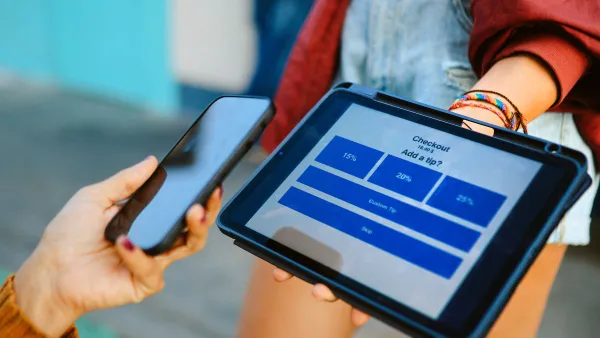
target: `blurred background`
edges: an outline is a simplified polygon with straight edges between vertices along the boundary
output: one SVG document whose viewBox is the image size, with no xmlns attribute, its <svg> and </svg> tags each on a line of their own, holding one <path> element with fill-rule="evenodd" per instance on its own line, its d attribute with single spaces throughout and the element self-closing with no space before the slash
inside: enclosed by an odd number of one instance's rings
<svg viewBox="0 0 600 338">
<path fill-rule="evenodd" d="M 0 0 L 0 211 L 0 278 L 16 270 L 36 244 L 46 224 L 79 187 L 104 178 L 150 154 L 164 155 L 198 113 L 216 96 L 226 94 L 273 95 L 295 38 L 312 4 L 312 0 L 109 0 L 98 1 L 66 0 Z M 168 271 L 166 290 L 142 304 L 90 314 L 78 323 L 83 337 L 230 337 L 234 335 L 252 260 L 250 255 L 233 246 L 230 240 L 213 228 L 208 246 L 203 253 L 174 266 Z M 569 249 L 551 296 L 540 337 L 595 337 L 600 328 L 596 315 L 600 312 L 600 292 L 596 292 L 600 278 L 600 247 L 594 239 L 600 240 L 592 227 L 593 245 Z M 225 181 L 225 198 L 229 198 L 266 157 L 260 149 L 254 149 Z M 396 337 L 400 335 L 373 320 L 359 333 L 359 337 Z"/>
</svg>

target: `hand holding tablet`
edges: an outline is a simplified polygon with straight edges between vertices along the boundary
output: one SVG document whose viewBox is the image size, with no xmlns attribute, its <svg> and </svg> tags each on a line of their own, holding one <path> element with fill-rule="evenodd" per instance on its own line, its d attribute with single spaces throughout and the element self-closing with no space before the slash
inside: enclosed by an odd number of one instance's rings
<svg viewBox="0 0 600 338">
<path fill-rule="evenodd" d="M 321 283 L 353 306 L 409 333 L 434 336 L 477 336 L 485 334 L 562 216 L 589 184 L 584 157 L 576 152 L 501 128 L 491 137 L 461 128 L 464 117 L 355 86 L 345 86 L 335 89 L 323 99 L 273 154 L 223 211 L 219 220 L 220 229 L 246 250 L 311 283 Z"/>
</svg>

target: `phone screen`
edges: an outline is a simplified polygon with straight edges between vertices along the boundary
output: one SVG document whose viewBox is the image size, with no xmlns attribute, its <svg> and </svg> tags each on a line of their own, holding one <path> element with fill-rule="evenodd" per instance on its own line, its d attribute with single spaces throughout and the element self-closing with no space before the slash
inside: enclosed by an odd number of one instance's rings
<svg viewBox="0 0 600 338">
<path fill-rule="evenodd" d="M 107 228 L 107 237 L 113 239 L 125 233 L 131 241 L 142 249 L 151 249 L 161 243 L 177 223 L 181 221 L 190 206 L 202 197 L 209 185 L 229 162 L 234 153 L 244 144 L 249 134 L 261 121 L 265 113 L 270 108 L 270 100 L 263 98 L 235 97 L 223 97 L 214 102 L 184 135 L 178 143 L 164 159 L 148 181 L 135 193 Z"/>
</svg>

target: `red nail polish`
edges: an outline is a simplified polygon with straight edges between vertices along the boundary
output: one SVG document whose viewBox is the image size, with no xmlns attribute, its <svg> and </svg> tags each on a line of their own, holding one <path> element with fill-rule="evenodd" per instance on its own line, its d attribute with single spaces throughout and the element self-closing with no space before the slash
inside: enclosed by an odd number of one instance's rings
<svg viewBox="0 0 600 338">
<path fill-rule="evenodd" d="M 133 252 L 135 248 L 134 244 L 127 238 L 124 238 L 122 242 L 123 247 L 128 251 Z"/>
<path fill-rule="evenodd" d="M 201 220 L 202 223 L 206 222 L 207 218 L 207 215 L 205 210 L 202 212 L 204 212 Z"/>
</svg>

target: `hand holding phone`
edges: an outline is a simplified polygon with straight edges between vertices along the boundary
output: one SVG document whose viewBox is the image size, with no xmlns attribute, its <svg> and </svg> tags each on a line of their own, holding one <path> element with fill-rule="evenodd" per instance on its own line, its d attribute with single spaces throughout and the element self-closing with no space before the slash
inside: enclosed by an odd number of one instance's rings
<svg viewBox="0 0 600 338">
<path fill-rule="evenodd" d="M 73 323 L 82 315 L 89 312 L 137 303 L 161 291 L 164 285 L 164 275 L 167 268 L 174 262 L 194 254 L 202 249 L 212 225 L 220 208 L 221 196 L 219 189 L 212 193 L 204 209 L 195 203 L 187 212 L 185 219 L 188 231 L 175 248 L 157 257 L 149 257 L 124 236 L 120 237 L 115 246 L 107 245 L 102 234 L 111 218 L 118 211 L 113 202 L 127 198 L 151 176 L 158 166 L 156 157 L 150 156 L 145 160 L 102 181 L 80 189 L 45 228 L 44 234 L 33 252 L 18 270 L 12 282 L 16 298 L 15 303 L 31 324 L 45 336 L 70 336 L 75 330 Z M 0 324 L 0 337 L 14 336 L 14 332 Z"/>
<path fill-rule="evenodd" d="M 204 204 L 212 191 L 216 189 L 230 171 L 251 147 L 274 115 L 274 108 L 270 100 L 266 98 L 233 96 L 217 98 L 199 117 L 166 156 L 152 175 L 133 195 L 109 224 L 105 232 L 105 237 L 114 243 L 120 235 L 126 235 L 136 245 L 143 249 L 148 255 L 157 255 L 170 249 L 185 228 L 183 220 L 187 209 L 195 203 Z"/>
</svg>

